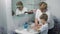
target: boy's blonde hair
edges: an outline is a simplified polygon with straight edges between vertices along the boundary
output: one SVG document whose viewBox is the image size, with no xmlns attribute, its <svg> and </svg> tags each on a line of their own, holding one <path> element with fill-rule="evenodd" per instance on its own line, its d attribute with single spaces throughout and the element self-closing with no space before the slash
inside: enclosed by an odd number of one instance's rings
<svg viewBox="0 0 60 34">
<path fill-rule="evenodd" d="M 48 15 L 46 14 L 42 14 L 40 17 L 40 19 L 44 19 L 46 22 L 48 18 Z"/>
</svg>

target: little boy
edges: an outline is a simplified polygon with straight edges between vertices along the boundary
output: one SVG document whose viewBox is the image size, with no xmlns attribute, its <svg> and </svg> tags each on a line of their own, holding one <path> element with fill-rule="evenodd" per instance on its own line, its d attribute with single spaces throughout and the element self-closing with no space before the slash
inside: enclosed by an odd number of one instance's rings
<svg viewBox="0 0 60 34">
<path fill-rule="evenodd" d="M 48 32 L 48 25 L 47 21 L 48 17 L 47 14 L 43 14 L 40 16 L 40 20 L 41 20 L 38 25 L 34 26 L 33 29 L 41 33 L 42 34 L 47 34 Z"/>
</svg>

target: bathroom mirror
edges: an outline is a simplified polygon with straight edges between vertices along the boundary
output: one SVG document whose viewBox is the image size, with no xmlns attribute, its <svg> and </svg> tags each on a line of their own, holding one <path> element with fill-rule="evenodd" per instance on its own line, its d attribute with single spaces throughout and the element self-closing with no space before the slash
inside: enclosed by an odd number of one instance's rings
<svg viewBox="0 0 60 34">
<path fill-rule="evenodd" d="M 34 21 L 35 16 L 35 12 L 34 11 L 38 8 L 38 4 L 39 4 L 41 0 L 12 0 L 12 11 L 13 21 L 16 27 L 21 26 L 23 23 L 28 22 Z"/>
</svg>

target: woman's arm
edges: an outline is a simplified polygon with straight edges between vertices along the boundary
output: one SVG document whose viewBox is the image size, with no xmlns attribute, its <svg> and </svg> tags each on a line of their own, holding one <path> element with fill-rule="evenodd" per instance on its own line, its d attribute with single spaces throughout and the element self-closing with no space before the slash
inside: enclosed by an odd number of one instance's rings
<svg viewBox="0 0 60 34">
<path fill-rule="evenodd" d="M 37 27 L 38 23 L 38 19 L 35 19 L 35 24 Z"/>
<path fill-rule="evenodd" d="M 38 24 L 39 13 L 40 12 L 36 11 L 35 18 L 35 25 L 39 25 Z"/>
</svg>

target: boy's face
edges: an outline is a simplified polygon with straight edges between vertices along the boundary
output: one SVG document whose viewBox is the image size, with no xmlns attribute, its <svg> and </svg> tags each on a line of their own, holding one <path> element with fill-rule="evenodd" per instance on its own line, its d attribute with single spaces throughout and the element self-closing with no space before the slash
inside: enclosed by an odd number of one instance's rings
<svg viewBox="0 0 60 34">
<path fill-rule="evenodd" d="M 43 19 L 41 19 L 41 22 L 43 23 L 47 22 Z"/>
</svg>

